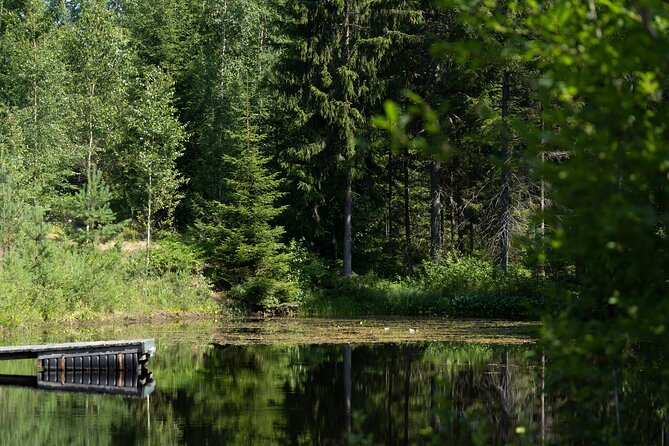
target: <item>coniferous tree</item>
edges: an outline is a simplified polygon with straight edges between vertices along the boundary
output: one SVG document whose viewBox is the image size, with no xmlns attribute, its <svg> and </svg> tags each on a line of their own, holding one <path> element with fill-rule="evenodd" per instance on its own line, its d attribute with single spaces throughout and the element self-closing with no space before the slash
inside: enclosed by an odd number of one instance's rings
<svg viewBox="0 0 669 446">
<path fill-rule="evenodd" d="M 274 84 L 281 101 L 279 131 L 288 137 L 280 148 L 279 162 L 285 168 L 303 215 L 310 215 L 311 225 L 319 229 L 309 237 L 335 236 L 332 231 L 341 225 L 323 222 L 322 212 L 333 212 L 328 208 L 333 200 L 343 203 L 343 213 L 326 214 L 329 219 L 343 216 L 342 255 L 344 276 L 350 277 L 352 273 L 353 181 L 361 175 L 360 169 L 364 150 L 358 139 L 367 128 L 367 121 L 383 98 L 386 82 L 381 76 L 385 57 L 395 39 L 399 36 L 396 13 L 402 9 L 392 10 L 393 2 L 375 2 L 363 0 L 344 0 L 316 4 L 304 1 L 278 1 L 275 43 L 280 53 Z"/>
<path fill-rule="evenodd" d="M 71 208 L 73 212 L 74 224 L 71 231 L 73 238 L 84 244 L 89 244 L 95 242 L 104 242 L 113 237 L 122 228 L 122 224 L 115 224 L 115 215 L 110 206 L 112 195 L 109 188 L 102 179 L 102 172 L 93 164 L 87 173 L 87 181 L 73 197 Z"/>
<path fill-rule="evenodd" d="M 267 308 L 294 298 L 294 291 L 286 279 L 289 256 L 280 240 L 284 232 L 283 227 L 275 226 L 274 219 L 284 210 L 276 204 L 281 194 L 278 190 L 279 180 L 266 169 L 268 159 L 261 154 L 260 147 L 262 138 L 256 134 L 257 130 L 249 121 L 244 133 L 229 134 L 230 139 L 236 144 L 236 151 L 223 157 L 224 169 L 229 174 L 225 182 L 226 197 L 221 200 L 211 200 L 203 206 L 204 213 L 196 227 L 201 243 L 204 247 L 213 278 L 221 284 L 232 288 L 235 294 L 249 304 Z"/>
<path fill-rule="evenodd" d="M 13 263 L 22 271 L 41 272 L 42 262 L 49 254 L 49 248 L 47 236 L 49 227 L 45 222 L 45 210 L 43 206 L 31 202 L 35 197 L 31 194 L 27 194 L 22 189 L 22 184 L 16 180 L 21 178 L 20 173 L 23 167 L 20 160 L 12 157 L 7 148 L 12 145 L 0 137 L 0 270 L 6 266 Z M 42 275 L 38 274 L 34 278 L 39 281 Z M 0 299 L 4 296 L 0 290 Z"/>
</svg>

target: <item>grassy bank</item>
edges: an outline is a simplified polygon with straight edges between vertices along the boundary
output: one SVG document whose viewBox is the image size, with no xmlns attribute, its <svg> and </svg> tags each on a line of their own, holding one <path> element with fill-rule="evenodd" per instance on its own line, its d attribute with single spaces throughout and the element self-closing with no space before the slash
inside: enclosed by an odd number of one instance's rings
<svg viewBox="0 0 669 446">
<path fill-rule="evenodd" d="M 38 251 L 23 250 L 5 258 L 0 269 L 0 327 L 9 328 L 81 320 L 93 320 L 128 317 L 136 318 L 185 313 L 214 314 L 218 307 L 211 297 L 211 286 L 190 262 L 171 253 L 169 243 L 155 245 L 148 271 L 146 265 L 146 252 L 135 243 L 118 243 L 105 246 L 77 246 L 66 240 L 53 240 L 42 244 Z"/>
<path fill-rule="evenodd" d="M 504 274 L 492 262 L 470 258 L 446 259 L 438 265 L 423 265 L 416 276 L 411 278 L 382 279 L 372 274 L 355 277 L 351 280 L 334 280 L 329 287 L 314 289 L 302 306 L 302 314 L 310 316 L 365 316 L 378 315 L 401 316 L 431 316 L 527 320 L 538 319 L 556 306 L 555 302 L 545 296 L 551 295 L 548 284 L 539 280 L 527 269 L 514 269 Z"/>
<path fill-rule="evenodd" d="M 19 327 L 51 326 L 63 323 L 77 324 L 88 321 L 168 320 L 173 317 L 193 314 L 195 318 L 214 317 L 223 310 L 221 302 L 227 302 L 227 313 L 239 315 L 250 314 L 260 309 L 272 313 L 272 306 L 258 307 L 257 300 L 223 290 L 213 293 L 214 286 L 204 275 L 205 265 L 195 245 L 177 237 L 164 234 L 153 244 L 148 268 L 145 248 L 142 241 L 127 239 L 104 244 L 79 245 L 64 237 L 54 237 L 9 253 L 0 263 L 0 327 L 9 330 Z M 513 269 L 504 275 L 493 262 L 472 258 L 447 258 L 438 264 L 422 264 L 413 277 L 382 278 L 372 273 L 356 276 L 351 280 L 341 278 L 338 264 L 301 251 L 296 251 L 291 254 L 291 274 L 284 280 L 291 291 L 285 301 L 302 316 L 336 317 L 403 316 L 436 316 L 458 318 L 491 318 L 521 320 L 537 319 L 555 305 L 544 297 L 550 295 L 547 285 L 526 269 Z"/>
</svg>

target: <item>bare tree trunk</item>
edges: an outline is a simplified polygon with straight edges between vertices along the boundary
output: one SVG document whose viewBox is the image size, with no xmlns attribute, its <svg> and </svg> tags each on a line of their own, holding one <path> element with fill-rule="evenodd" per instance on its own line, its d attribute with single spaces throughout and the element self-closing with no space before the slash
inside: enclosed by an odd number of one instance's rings
<svg viewBox="0 0 669 446">
<path fill-rule="evenodd" d="M 446 214 L 443 205 L 440 211 L 440 247 L 439 249 L 442 254 L 445 248 L 446 228 Z"/>
<path fill-rule="evenodd" d="M 352 278 L 352 200 L 351 179 L 347 177 L 345 186 L 344 225 L 343 258 L 343 273 L 346 278 Z"/>
<path fill-rule="evenodd" d="M 448 199 L 449 197 L 449 212 L 450 234 L 450 245 L 449 249 L 453 252 L 456 248 L 456 204 L 454 194 L 454 188 L 455 188 L 452 168 L 449 177 L 450 183 Z"/>
<path fill-rule="evenodd" d="M 430 233 L 431 237 L 430 242 L 430 254 L 433 262 L 438 262 L 441 253 L 440 249 L 441 227 L 441 190 L 440 186 L 441 168 L 440 162 L 434 159 L 431 162 L 430 189 L 431 198 L 430 206 L 431 216 Z"/>
<path fill-rule="evenodd" d="M 542 172 L 541 176 L 540 187 L 540 210 L 541 214 L 540 231 L 540 255 L 538 273 L 539 277 L 544 278 L 546 274 L 545 263 L 545 220 L 544 216 L 545 208 L 545 183 Z M 542 171 L 545 160 L 545 154 L 542 150 L 541 159 Z"/>
<path fill-rule="evenodd" d="M 148 178 L 148 189 L 147 224 L 146 252 L 146 275 L 149 275 L 150 263 L 151 231 L 152 209 L 152 175 L 150 171 Z"/>
<path fill-rule="evenodd" d="M 409 158 L 408 147 L 404 146 L 404 153 L 403 167 L 404 173 L 404 216 L 405 236 L 404 251 L 405 271 L 407 275 L 411 275 L 413 272 L 413 261 L 411 255 L 412 251 L 411 246 L 411 229 L 410 218 L 409 195 Z"/>
<path fill-rule="evenodd" d="M 387 170 L 388 180 L 387 207 L 386 237 L 386 241 L 389 247 L 392 243 L 392 206 L 393 184 L 393 163 L 392 150 L 389 146 Z"/>
<path fill-rule="evenodd" d="M 457 236 L 457 248 L 459 253 L 465 253 L 465 238 L 464 215 L 464 208 L 461 188 L 459 184 L 455 186 L 454 212 L 455 214 L 455 232 Z"/>
<path fill-rule="evenodd" d="M 352 243 L 352 204 L 351 175 L 350 166 L 347 166 L 345 189 L 344 220 L 343 262 L 343 273 L 346 278 L 352 278 L 352 261 L 351 257 Z M 345 33 L 345 47 L 346 61 L 348 62 L 350 55 L 351 23 L 350 17 L 351 13 L 351 0 L 346 0 Z"/>
<path fill-rule="evenodd" d="M 508 126 L 509 104 L 509 89 L 510 75 L 508 71 L 505 71 L 503 76 L 502 95 L 502 123 L 503 127 L 502 144 L 502 173 L 501 184 L 502 188 L 501 193 L 501 230 L 500 253 L 500 260 L 501 266 L 504 272 L 508 272 L 509 258 L 509 240 L 510 218 L 510 144 L 510 138 Z"/>
</svg>

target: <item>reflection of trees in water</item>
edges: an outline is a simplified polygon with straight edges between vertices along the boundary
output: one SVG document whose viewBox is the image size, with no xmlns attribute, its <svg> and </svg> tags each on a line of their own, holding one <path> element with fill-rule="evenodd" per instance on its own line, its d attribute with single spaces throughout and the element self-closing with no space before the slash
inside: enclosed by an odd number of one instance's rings
<svg viewBox="0 0 669 446">
<path fill-rule="evenodd" d="M 669 423 L 669 397 L 667 375 L 663 371 L 666 356 L 662 351 L 658 351 L 650 344 L 636 346 L 637 350 L 621 364 L 613 365 L 607 360 L 587 363 L 579 362 L 577 366 L 565 367 L 564 357 L 561 363 L 563 367 L 560 374 L 548 369 L 547 376 L 548 388 L 563 389 L 567 386 L 574 386 L 568 392 L 580 392 L 579 401 L 560 398 L 560 405 L 555 409 L 559 419 L 554 430 L 560 432 L 560 442 L 577 444 L 607 444 L 669 445 L 669 437 L 667 427 Z M 588 376 L 589 382 L 584 386 L 584 376 Z"/>
<path fill-rule="evenodd" d="M 352 349 L 350 369 L 347 358 L 347 348 L 342 346 L 340 363 L 335 365 L 324 363 L 312 370 L 294 393 L 287 395 L 284 405 L 286 414 L 296 414 L 286 426 L 290 432 L 319 432 L 317 439 L 332 443 L 341 442 L 343 433 L 349 430 L 347 402 L 350 396 L 353 412 L 361 423 L 354 423 L 354 434 L 372 433 L 375 444 L 427 444 L 430 440 L 420 433 L 430 426 L 434 432 L 453 429 L 450 417 L 437 410 L 443 399 L 442 390 L 447 390 L 456 410 L 463 416 L 475 415 L 486 420 L 491 441 L 500 444 L 515 435 L 515 427 L 522 424 L 529 428 L 540 421 L 540 389 L 534 387 L 540 383 L 535 375 L 538 369 L 524 359 L 522 351 L 506 352 L 497 348 L 481 346 L 472 347 L 460 346 L 435 350 L 426 345 L 410 346 L 390 346 L 356 347 Z M 321 402 L 331 394 L 330 405 L 309 405 L 314 401 Z M 350 370 L 352 392 L 347 392 L 347 374 Z M 306 420 L 303 413 L 308 413 L 312 420 Z M 538 425 L 534 432 L 539 435 Z"/>
<path fill-rule="evenodd" d="M 517 426 L 526 428 L 524 444 L 541 444 L 545 426 L 547 444 L 564 442 L 565 430 L 582 426 L 557 424 L 556 411 L 560 412 L 560 422 L 572 421 L 565 415 L 570 405 L 562 399 L 542 397 L 543 378 L 555 372 L 543 369 L 541 358 L 528 360 L 525 348 L 471 344 L 428 343 L 422 344 L 354 346 L 314 346 L 194 347 L 186 344 L 162 348 L 151 363 L 157 385 L 147 408 L 147 402 L 97 396 L 33 394 L 27 389 L 0 389 L 2 408 L 13 416 L 0 418 L 0 444 L 60 441 L 64 444 L 84 444 L 92 432 L 95 438 L 90 444 L 141 443 L 150 437 L 152 444 L 346 444 L 349 433 L 358 440 L 371 434 L 373 445 L 430 444 L 433 439 L 423 433 L 430 428 L 438 444 L 511 444 L 518 443 Z M 663 444 L 667 444 L 666 415 L 660 414 L 664 398 L 657 391 L 658 378 L 651 363 L 641 371 L 624 368 L 617 372 L 620 428 L 624 444 Z M 599 396 L 592 418 L 616 417 L 613 386 L 607 394 Z"/>
<path fill-rule="evenodd" d="M 443 399 L 442 391 L 448 390 L 456 411 L 466 416 L 479 415 L 487 420 L 493 442 L 499 444 L 506 438 L 511 438 L 520 420 L 533 417 L 525 414 L 537 409 L 539 394 L 535 391 L 536 379 L 531 377 L 534 372 L 523 360 L 522 350 L 506 352 L 496 347 L 475 345 L 419 344 L 409 345 L 279 347 L 228 347 L 208 351 L 199 359 L 200 367 L 171 392 L 163 393 L 161 403 L 181 427 L 181 437 L 186 443 L 195 444 L 206 438 L 230 444 L 344 444 L 351 429 L 356 434 L 371 434 L 375 444 L 428 444 L 430 440 L 420 432 L 430 426 L 437 432 L 453 428 L 448 416 L 437 413 Z M 503 416 L 500 408 L 506 408 Z"/>
<path fill-rule="evenodd" d="M 506 444 L 516 442 L 521 434 L 529 444 L 539 444 L 545 442 L 542 433 L 545 426 L 552 418 L 541 392 L 541 366 L 527 360 L 523 351 L 517 349 L 485 347 L 479 354 L 478 361 L 471 363 L 464 356 L 458 360 L 450 360 L 438 367 L 442 374 L 442 384 L 444 391 L 441 412 L 443 417 L 449 417 L 450 423 L 444 423 L 438 431 L 438 437 L 450 444 Z M 516 432 L 517 428 L 524 429 L 525 433 Z"/>
</svg>

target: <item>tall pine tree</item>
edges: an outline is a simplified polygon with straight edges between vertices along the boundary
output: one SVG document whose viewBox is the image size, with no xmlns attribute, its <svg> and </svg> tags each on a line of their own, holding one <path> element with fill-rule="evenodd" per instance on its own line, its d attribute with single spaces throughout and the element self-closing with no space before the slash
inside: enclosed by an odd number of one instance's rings
<svg viewBox="0 0 669 446">
<path fill-rule="evenodd" d="M 316 227 L 317 231 L 309 231 L 312 238 L 341 240 L 344 277 L 352 277 L 353 212 L 353 183 L 361 174 L 364 146 L 359 143 L 359 137 L 368 129 L 367 122 L 380 103 L 384 94 L 386 82 L 381 75 L 385 57 L 399 33 L 397 16 L 403 11 L 390 1 L 380 2 L 365 0 L 339 0 L 330 2 L 278 1 L 275 45 L 279 51 L 279 62 L 273 82 L 280 99 L 279 104 L 277 131 L 284 135 L 278 158 L 292 184 L 291 188 L 302 214 L 310 215 L 311 221 L 306 224 Z M 325 227 L 323 213 L 329 220 L 343 214 L 343 226 Z M 332 202 L 339 202 L 343 212 L 330 215 Z M 337 227 L 343 232 L 343 237 L 337 237 L 334 232 Z M 333 251 L 338 252 L 338 241 Z"/>
</svg>

